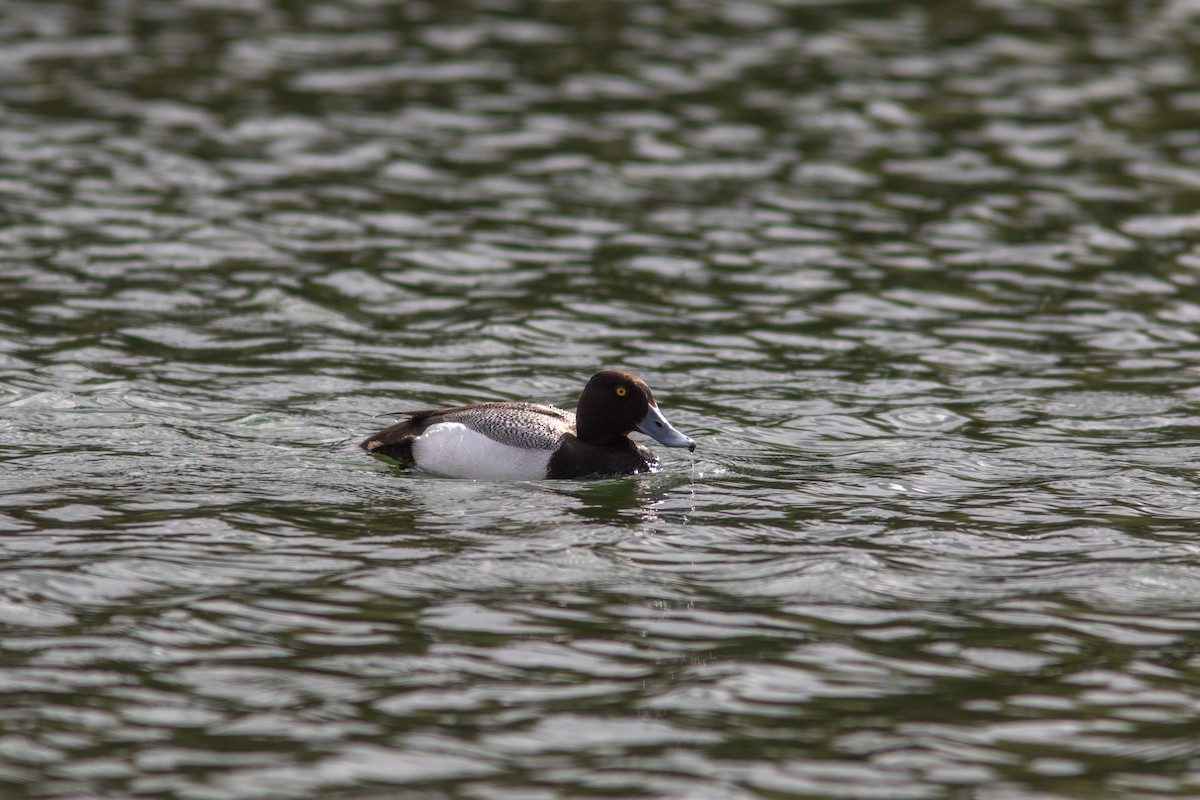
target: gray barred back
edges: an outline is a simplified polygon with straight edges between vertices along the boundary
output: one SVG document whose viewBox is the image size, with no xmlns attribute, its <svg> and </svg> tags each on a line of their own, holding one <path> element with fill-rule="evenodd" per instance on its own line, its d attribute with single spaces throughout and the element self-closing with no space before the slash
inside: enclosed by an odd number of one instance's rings
<svg viewBox="0 0 1200 800">
<path fill-rule="evenodd" d="M 438 421 L 456 422 L 504 444 L 523 449 L 550 450 L 557 448 L 563 435 L 575 432 L 575 414 L 552 407 L 533 403 L 505 402 L 501 403 L 484 403 L 447 410 L 438 415 Z"/>
</svg>

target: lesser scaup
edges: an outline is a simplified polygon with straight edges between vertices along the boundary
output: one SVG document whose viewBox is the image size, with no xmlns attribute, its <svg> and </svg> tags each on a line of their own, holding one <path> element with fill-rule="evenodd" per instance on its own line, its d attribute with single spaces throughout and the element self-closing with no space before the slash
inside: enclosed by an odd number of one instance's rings
<svg viewBox="0 0 1200 800">
<path fill-rule="evenodd" d="M 521 480 L 592 477 L 632 474 L 654 469 L 659 462 L 647 448 L 627 438 L 635 429 L 670 447 L 685 447 L 694 452 L 695 442 L 674 428 L 661 413 L 646 382 L 623 371 L 607 370 L 594 375 L 583 390 L 575 414 L 549 406 L 523 402 L 489 402 L 450 408 L 397 412 L 406 419 L 375 434 L 359 445 L 366 451 L 448 477 Z"/>
</svg>

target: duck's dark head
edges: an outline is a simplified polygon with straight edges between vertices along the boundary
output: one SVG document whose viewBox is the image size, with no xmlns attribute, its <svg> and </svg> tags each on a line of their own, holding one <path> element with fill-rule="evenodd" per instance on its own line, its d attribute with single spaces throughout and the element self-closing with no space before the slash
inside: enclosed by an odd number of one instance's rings
<svg viewBox="0 0 1200 800">
<path fill-rule="evenodd" d="M 592 376 L 580 397 L 576 412 L 576 426 L 578 439 L 594 444 L 608 444 L 616 442 L 636 429 L 668 447 L 685 447 L 694 452 L 695 442 L 674 428 L 661 413 L 647 384 L 635 375 L 617 370 L 605 370 Z"/>
</svg>

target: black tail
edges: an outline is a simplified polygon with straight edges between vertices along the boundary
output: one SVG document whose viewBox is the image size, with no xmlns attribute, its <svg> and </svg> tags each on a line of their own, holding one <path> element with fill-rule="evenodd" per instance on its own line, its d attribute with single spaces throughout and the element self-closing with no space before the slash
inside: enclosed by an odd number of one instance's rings
<svg viewBox="0 0 1200 800">
<path fill-rule="evenodd" d="M 361 449 L 373 455 L 385 456 L 405 465 L 413 464 L 412 443 L 419 433 L 413 419 L 410 418 L 381 430 L 364 441 L 360 445 Z"/>
</svg>

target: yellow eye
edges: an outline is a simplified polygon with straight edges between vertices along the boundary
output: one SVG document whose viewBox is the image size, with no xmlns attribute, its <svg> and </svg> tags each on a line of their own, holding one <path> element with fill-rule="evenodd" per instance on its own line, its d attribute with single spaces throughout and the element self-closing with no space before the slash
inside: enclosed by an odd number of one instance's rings
<svg viewBox="0 0 1200 800">
<path fill-rule="evenodd" d="M 626 396 L 627 392 L 626 388 L 622 386 L 618 386 L 615 390 L 617 396 L 622 397 Z"/>
</svg>

